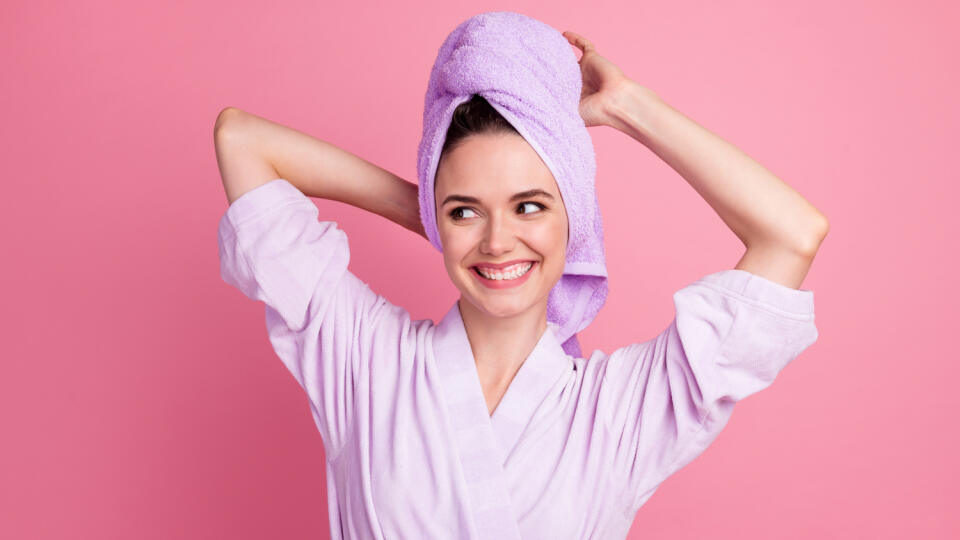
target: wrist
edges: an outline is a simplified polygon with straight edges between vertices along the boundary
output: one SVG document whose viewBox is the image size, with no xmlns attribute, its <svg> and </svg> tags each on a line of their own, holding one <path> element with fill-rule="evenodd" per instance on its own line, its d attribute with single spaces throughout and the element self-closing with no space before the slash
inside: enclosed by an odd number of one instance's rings
<svg viewBox="0 0 960 540">
<path fill-rule="evenodd" d="M 610 126 L 629 135 L 635 139 L 642 140 L 644 134 L 648 132 L 650 112 L 663 101 L 654 91 L 633 81 L 628 79 L 617 90 L 612 93 L 612 98 L 607 105 L 607 114 L 610 121 Z"/>
</svg>

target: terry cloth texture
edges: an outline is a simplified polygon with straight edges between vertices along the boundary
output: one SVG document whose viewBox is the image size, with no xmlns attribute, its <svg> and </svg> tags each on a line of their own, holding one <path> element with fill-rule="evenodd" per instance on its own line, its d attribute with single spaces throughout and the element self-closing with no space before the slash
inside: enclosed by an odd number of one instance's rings
<svg viewBox="0 0 960 540">
<path fill-rule="evenodd" d="M 576 334 L 590 324 L 605 302 L 608 292 L 601 216 L 595 189 L 596 162 L 593 144 L 579 111 L 582 80 L 578 61 L 570 43 L 558 30 L 536 19 L 514 12 L 488 12 L 476 15 L 459 24 L 444 41 L 432 68 L 425 98 L 422 138 L 418 150 L 419 202 L 422 223 L 432 245 L 442 251 L 437 225 L 434 184 L 439 158 L 455 108 L 476 94 L 486 99 L 527 141 L 551 171 L 560 191 L 567 212 L 570 231 L 564 273 L 548 296 L 547 319 L 559 327 L 559 337 L 567 354 L 578 358 L 583 356 Z"/>
</svg>

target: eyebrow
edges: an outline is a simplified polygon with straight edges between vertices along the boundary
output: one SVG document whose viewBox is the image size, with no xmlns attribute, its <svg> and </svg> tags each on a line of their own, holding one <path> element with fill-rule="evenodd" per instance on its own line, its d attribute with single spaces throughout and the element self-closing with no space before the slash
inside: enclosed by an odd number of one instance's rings
<svg viewBox="0 0 960 540">
<path fill-rule="evenodd" d="M 514 194 L 509 200 L 512 202 L 517 200 L 538 197 L 538 196 L 553 200 L 555 199 L 551 194 L 541 189 L 537 188 L 528 190 Z M 441 207 L 450 202 L 456 201 L 461 202 L 475 204 L 479 204 L 480 200 L 474 197 L 454 194 L 446 197 L 441 205 Z"/>
</svg>

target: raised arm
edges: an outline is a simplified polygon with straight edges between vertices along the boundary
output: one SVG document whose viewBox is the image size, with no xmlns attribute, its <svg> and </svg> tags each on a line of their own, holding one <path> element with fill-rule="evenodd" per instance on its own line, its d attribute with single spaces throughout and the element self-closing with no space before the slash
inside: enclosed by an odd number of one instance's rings
<svg viewBox="0 0 960 540">
<path fill-rule="evenodd" d="M 598 53 L 591 42 L 578 34 L 568 31 L 563 35 L 583 53 L 579 61 L 584 81 L 579 111 L 588 126 L 607 125 L 625 133 L 645 145 L 674 169 L 702 196 L 747 248 L 736 267 L 795 289 L 800 286 L 829 227 L 827 218 L 796 191 L 742 151 L 671 107 L 651 90 L 626 77 L 620 69 Z"/>
<path fill-rule="evenodd" d="M 747 248 L 735 268 L 748 271 L 792 288 L 798 288 L 808 272 L 819 246 L 829 229 L 827 218 L 796 191 L 742 151 L 679 112 L 650 91 L 636 84 L 627 84 L 611 109 L 612 126 L 626 133 L 646 146 L 671 166 L 703 197 Z"/>
<path fill-rule="evenodd" d="M 220 112 L 214 127 L 215 150 L 224 189 L 228 200 L 231 204 L 243 194 L 276 178 L 284 178 L 307 196 L 344 202 L 382 216 L 426 238 L 419 216 L 417 185 L 336 146 L 296 130 L 233 107 L 227 107 Z"/>
</svg>

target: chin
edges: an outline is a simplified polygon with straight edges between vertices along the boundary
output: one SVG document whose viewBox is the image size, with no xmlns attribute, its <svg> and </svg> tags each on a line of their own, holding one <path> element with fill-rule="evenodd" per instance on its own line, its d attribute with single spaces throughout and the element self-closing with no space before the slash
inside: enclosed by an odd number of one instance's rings
<svg viewBox="0 0 960 540">
<path fill-rule="evenodd" d="M 489 300 L 484 303 L 484 310 L 492 316 L 503 317 L 511 317 L 527 311 L 533 304 L 524 303 L 517 301 L 505 301 Z"/>
<path fill-rule="evenodd" d="M 493 317 L 498 317 L 503 318 L 516 316 L 526 312 L 533 308 L 538 304 L 537 299 L 533 298 L 526 294 L 508 295 L 484 294 L 482 291 L 478 293 L 465 293 L 461 290 L 462 297 L 468 300 L 476 309 Z"/>
<path fill-rule="evenodd" d="M 532 281 L 520 286 L 529 287 L 526 291 L 509 292 L 509 289 L 499 290 L 491 290 L 476 282 L 476 280 L 471 274 L 474 270 L 464 270 L 464 274 L 458 273 L 457 278 L 454 283 L 461 294 L 462 298 L 470 302 L 476 310 L 487 314 L 493 317 L 512 317 L 526 312 L 547 300 L 550 290 L 542 291 L 543 295 L 537 295 L 533 289 L 537 289 L 541 283 L 537 281 Z M 539 278 L 541 276 L 530 276 Z"/>
<path fill-rule="evenodd" d="M 513 302 L 499 302 L 495 300 L 480 301 L 479 304 L 476 299 L 470 298 L 469 301 L 479 310 L 492 317 L 503 318 L 513 317 L 521 314 L 530 309 L 533 305 L 525 304 L 521 304 Z"/>
</svg>

